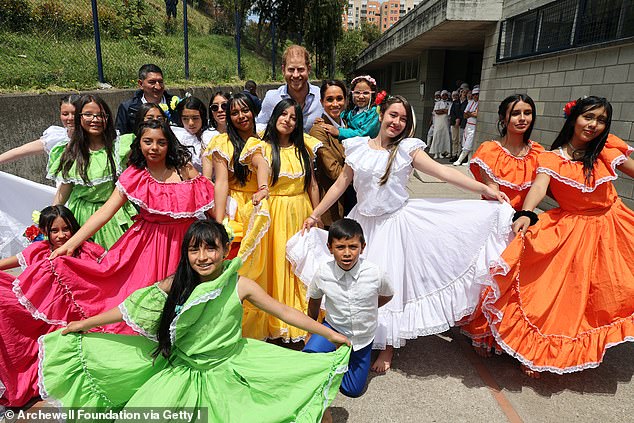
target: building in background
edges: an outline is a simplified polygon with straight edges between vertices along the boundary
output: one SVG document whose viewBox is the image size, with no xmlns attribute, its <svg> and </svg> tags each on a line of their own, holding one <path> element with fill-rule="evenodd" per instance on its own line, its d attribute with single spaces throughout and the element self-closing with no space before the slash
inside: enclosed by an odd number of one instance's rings
<svg viewBox="0 0 634 423">
<path fill-rule="evenodd" d="M 422 0 L 349 0 L 347 9 L 342 16 L 342 24 L 345 29 L 352 29 L 359 28 L 364 20 L 379 27 L 382 33 L 389 28 L 401 18 L 415 7 Z"/>
<path fill-rule="evenodd" d="M 374 76 L 380 89 L 385 89 L 391 94 L 404 95 L 415 108 L 418 121 L 416 136 L 422 137 L 429 128 L 434 91 L 442 89 L 454 90 L 461 81 L 480 85 L 480 102 L 476 133 L 476 144 L 497 137 L 497 109 L 501 100 L 514 93 L 528 93 L 536 102 L 537 116 L 532 138 L 548 148 L 564 124 L 562 107 L 569 101 L 587 95 L 605 96 L 613 106 L 612 133 L 632 144 L 634 138 L 634 2 L 627 0 L 424 0 L 397 22 L 359 56 L 357 63 L 357 73 L 367 73 Z M 621 196 L 630 207 L 634 207 L 634 180 L 622 176 L 614 182 Z"/>
</svg>

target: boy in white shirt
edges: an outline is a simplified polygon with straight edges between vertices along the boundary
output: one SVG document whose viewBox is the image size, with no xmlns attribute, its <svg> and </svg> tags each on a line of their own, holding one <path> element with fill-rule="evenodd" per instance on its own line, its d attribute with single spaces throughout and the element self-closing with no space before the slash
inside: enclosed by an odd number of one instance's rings
<svg viewBox="0 0 634 423">
<path fill-rule="evenodd" d="M 349 338 L 353 349 L 350 358 L 348 369 L 342 380 L 340 391 L 348 397 L 357 397 L 361 395 L 365 387 L 371 364 L 371 353 L 378 317 L 378 308 L 392 300 L 393 290 L 387 277 L 377 266 L 359 257 L 366 246 L 362 228 L 358 222 L 352 219 L 345 218 L 335 222 L 330 226 L 328 234 L 328 249 L 334 255 L 334 260 L 326 262 L 319 267 L 308 289 L 309 300 L 308 315 L 316 320 L 320 311 L 321 300 L 324 294 L 326 315 L 324 324 Z M 334 351 L 337 347 L 322 336 L 312 334 L 303 351 L 312 353 Z"/>
</svg>

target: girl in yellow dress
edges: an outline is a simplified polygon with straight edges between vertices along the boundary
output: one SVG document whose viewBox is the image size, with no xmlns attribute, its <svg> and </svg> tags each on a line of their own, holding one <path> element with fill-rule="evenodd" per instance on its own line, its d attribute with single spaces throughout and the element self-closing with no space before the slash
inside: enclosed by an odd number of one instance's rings
<svg viewBox="0 0 634 423">
<path fill-rule="evenodd" d="M 239 159 L 247 140 L 252 137 L 260 139 L 256 131 L 255 116 L 255 108 L 250 98 L 242 93 L 236 93 L 230 97 L 227 108 L 229 116 L 227 120 L 227 132 L 214 137 L 203 154 L 203 175 L 210 179 L 214 176 L 215 184 L 215 201 L 214 218 L 221 224 L 226 217 L 234 236 L 229 258 L 234 258 L 238 253 L 244 261 L 253 251 L 261 233 L 265 232 L 269 225 L 268 213 L 255 216 L 251 228 L 253 236 L 248 238 L 241 249 L 241 242 L 248 227 L 253 210 L 252 197 L 258 189 L 257 179 L 246 165 L 240 163 Z M 238 272 L 242 275 L 253 279 L 257 277 L 261 265 L 252 262 L 250 266 L 244 267 Z"/>
<path fill-rule="evenodd" d="M 303 119 L 301 107 L 293 99 L 284 99 L 275 106 L 262 140 L 251 137 L 247 142 L 240 157 L 240 162 L 247 165 L 257 176 L 258 189 L 252 199 L 257 213 L 270 215 L 270 227 L 243 267 L 253 267 L 255 261 L 262 266 L 260 275 L 254 278 L 267 293 L 277 300 L 304 313 L 307 311 L 306 290 L 304 285 L 294 274 L 290 264 L 286 259 L 286 244 L 319 202 L 319 190 L 312 171 L 312 165 L 316 150 L 322 145 L 319 141 L 303 133 Z M 304 339 L 306 333 L 244 303 L 243 336 L 261 339 L 269 338 L 273 339 L 280 338 L 285 342 L 296 342 Z"/>
</svg>

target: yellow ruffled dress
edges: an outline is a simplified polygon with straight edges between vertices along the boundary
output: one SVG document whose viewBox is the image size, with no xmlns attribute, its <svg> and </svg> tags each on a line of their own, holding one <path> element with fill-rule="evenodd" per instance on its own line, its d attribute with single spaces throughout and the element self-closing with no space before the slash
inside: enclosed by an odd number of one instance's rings
<svg viewBox="0 0 634 423">
<path fill-rule="evenodd" d="M 203 154 L 204 159 L 211 160 L 215 157 L 226 161 L 229 172 L 229 196 L 234 205 L 228 208 L 235 209 L 235 213 L 231 213 L 229 223 L 234 235 L 233 243 L 239 243 L 240 247 L 237 256 L 246 261 L 256 248 L 260 240 L 267 231 L 270 225 L 270 220 L 268 210 L 268 204 L 264 202 L 254 208 L 252 201 L 252 196 L 258 189 L 256 174 L 249 175 L 244 186 L 233 176 L 234 169 L 233 165 L 234 147 L 226 133 L 215 136 L 210 142 Z M 259 253 L 258 256 L 251 258 L 249 266 L 243 266 L 238 273 L 242 276 L 255 280 L 259 278 L 264 264 L 260 261 L 265 258 Z"/>
<path fill-rule="evenodd" d="M 263 234 L 259 243 L 245 260 L 243 268 L 256 267 L 259 274 L 255 279 L 267 293 L 277 300 L 304 313 L 307 311 L 306 289 L 304 284 L 297 278 L 286 258 L 286 242 L 300 230 L 305 219 L 312 213 L 313 209 L 308 194 L 304 189 L 304 170 L 295 147 L 280 148 L 280 167 L 279 178 L 275 185 L 269 184 L 269 199 L 260 203 L 260 214 L 268 213 L 271 221 L 269 231 Z M 291 326 L 245 302 L 244 307 L 243 336 L 259 339 L 272 339 L 281 338 L 286 342 L 303 340 L 307 332 Z M 251 170 L 255 171 L 251 163 L 254 155 L 259 154 L 271 165 L 271 145 L 264 141 L 251 137 L 247 142 L 240 157 L 240 162 L 249 166 Z M 312 160 L 314 160 L 316 150 L 322 145 L 320 141 L 305 134 L 304 141 Z M 246 237 L 253 238 L 257 235 L 251 231 L 243 240 L 244 245 Z M 257 272 L 254 268 L 249 272 Z"/>
</svg>

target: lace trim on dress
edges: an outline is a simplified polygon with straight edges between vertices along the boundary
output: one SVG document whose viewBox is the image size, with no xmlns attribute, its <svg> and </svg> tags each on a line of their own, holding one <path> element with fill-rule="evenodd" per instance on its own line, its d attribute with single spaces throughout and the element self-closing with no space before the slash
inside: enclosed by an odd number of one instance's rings
<svg viewBox="0 0 634 423">
<path fill-rule="evenodd" d="M 26 297 L 23 293 L 20 287 L 20 282 L 18 278 L 13 281 L 13 286 L 12 291 L 16 296 L 20 304 L 24 306 L 34 319 L 43 321 L 51 325 L 62 326 L 67 326 L 67 322 L 63 320 L 53 320 L 49 319 L 45 314 L 40 312 Z"/>
<path fill-rule="evenodd" d="M 240 163 L 246 164 L 247 159 L 254 154 L 259 150 L 260 153 L 264 159 L 267 163 L 270 168 L 271 163 L 268 157 L 266 156 L 264 146 L 260 144 L 257 145 L 247 150 L 243 149 L 239 159 Z M 251 169 L 253 169 L 252 165 L 249 162 L 248 167 Z"/>
<path fill-rule="evenodd" d="M 234 173 L 234 169 L 232 164 L 233 162 L 232 158 L 229 157 L 228 154 L 221 149 L 218 148 L 214 148 L 210 150 L 206 150 L 204 155 L 202 156 L 204 157 L 208 157 L 213 156 L 214 153 L 216 153 L 220 156 L 227 162 L 227 166 L 230 171 Z"/>
<path fill-rule="evenodd" d="M 69 177 L 65 178 L 61 176 L 61 172 L 58 168 L 58 173 L 54 174 L 50 173 L 50 160 L 47 164 L 47 173 L 46 178 L 54 181 L 57 183 L 71 183 L 76 185 L 89 186 L 95 186 L 116 179 L 121 174 L 122 170 L 121 162 L 119 154 L 120 150 L 120 137 L 117 137 L 114 143 L 114 148 L 113 155 L 115 159 L 115 168 L 116 176 L 110 175 L 85 182 L 82 178 L 77 178 Z M 109 163 L 106 168 L 109 169 Z M 68 143 L 62 144 L 67 145 Z"/>
<path fill-rule="evenodd" d="M 510 266 L 500 257 L 496 262 L 492 263 L 490 275 L 491 289 L 483 301 L 482 308 L 489 325 L 491 332 L 499 346 L 509 355 L 515 358 L 525 366 L 535 371 L 547 371 L 561 375 L 567 373 L 571 373 L 598 367 L 608 348 L 627 342 L 634 342 L 634 337 L 630 336 L 626 336 L 622 341 L 606 344 L 603 349 L 601 359 L 597 362 L 587 362 L 583 364 L 561 368 L 550 366 L 538 366 L 505 343 L 502 338 L 495 325 L 503 320 L 503 313 L 498 309 L 494 305 L 501 296 L 499 287 L 493 278 L 498 275 L 503 276 L 507 275 L 510 270 Z M 539 328 L 532 323 L 525 314 L 520 295 L 520 287 L 519 283 L 521 260 L 518 264 L 518 271 L 514 283 L 514 288 L 517 292 L 519 303 L 519 308 L 523 321 L 542 338 L 552 338 L 573 341 L 579 340 L 581 336 L 590 335 L 603 331 L 607 328 L 617 325 L 621 325 L 623 321 L 628 319 L 634 321 L 634 314 L 631 315 L 612 323 L 580 333 L 577 337 L 572 337 L 564 335 L 546 335 L 541 332 Z M 526 245 L 523 244 L 522 251 L 522 255 Z"/>
<path fill-rule="evenodd" d="M 319 417 L 318 421 L 320 421 L 329 404 L 329 393 L 335 378 L 337 375 L 345 373 L 348 371 L 348 364 L 337 367 L 330 372 L 328 380 L 325 385 L 323 391 L 323 402 L 321 414 Z M 303 420 L 302 416 L 304 415 L 310 406 L 311 405 L 307 405 L 304 409 L 299 412 L 297 418 L 295 422 Z"/>
<path fill-rule="evenodd" d="M 1 380 L 0 381 L 0 398 L 2 398 L 6 389 L 5 385 L 3 384 Z"/>
<path fill-rule="evenodd" d="M 194 306 L 201 304 L 205 302 L 210 301 L 218 297 L 222 293 L 224 286 L 219 288 L 205 294 L 199 297 L 195 300 L 190 303 L 186 304 L 171 322 L 169 327 L 170 341 L 173 346 L 176 339 L 176 326 L 180 317 L 186 311 Z"/>
<path fill-rule="evenodd" d="M 16 255 L 20 268 L 24 271 L 26 269 L 27 265 L 26 259 L 25 258 L 22 252 L 18 252 Z M 0 396 L 1 398 L 1 394 Z"/>
<path fill-rule="evenodd" d="M 169 216 L 175 219 L 192 218 L 200 218 L 208 210 L 214 207 L 214 200 L 212 200 L 207 204 L 200 207 L 196 210 L 192 212 L 179 212 L 177 213 L 169 211 L 162 211 L 151 208 L 143 201 L 135 197 L 131 196 L 119 181 L 117 181 L 116 186 L 119 191 L 127 197 L 129 201 L 153 214 L 164 215 Z M 201 174 L 194 179 L 180 182 L 181 183 L 189 182 L 201 177 L 203 176 Z"/>
<path fill-rule="evenodd" d="M 532 186 L 532 181 L 528 181 L 518 185 L 500 178 L 496 176 L 488 165 L 484 161 L 479 158 L 474 158 L 469 162 L 476 165 L 485 171 L 489 178 L 490 178 L 499 185 L 503 186 L 519 191 L 524 190 Z"/>
<path fill-rule="evenodd" d="M 269 212 L 265 210 L 263 212 L 261 209 L 261 202 L 255 208 L 250 218 L 247 230 L 244 234 L 248 234 L 253 229 L 255 222 L 256 216 L 264 216 L 267 218 L 267 222 L 262 230 L 258 233 L 252 246 L 244 252 L 242 254 L 240 257 L 243 262 L 246 262 L 247 258 L 252 254 L 255 249 L 259 244 L 262 238 L 269 230 L 271 221 Z"/>
<path fill-rule="evenodd" d="M 153 335 L 146 331 L 138 324 L 132 319 L 123 301 L 118 307 L 121 313 L 122 313 L 122 317 L 125 323 L 132 329 L 136 332 L 149 339 L 158 342 L 157 336 Z"/>
<path fill-rule="evenodd" d="M 371 173 L 377 175 L 383 175 L 386 166 L 376 166 L 378 160 L 387 162 L 387 157 L 389 157 L 389 151 L 385 150 L 376 150 L 369 147 L 369 137 L 359 137 L 361 140 L 349 139 L 344 141 L 344 147 L 346 151 L 345 163 L 351 167 L 354 171 L 359 171 Z M 411 167 L 412 160 L 411 153 L 416 150 L 424 150 L 427 146 L 422 140 L 415 138 L 405 138 L 399 145 L 399 150 L 393 163 L 391 169 L 391 173 L 407 167 Z M 372 152 L 373 156 L 364 154 L 368 151 Z M 369 157 L 373 157 L 373 160 L 369 160 Z M 354 140 L 353 143 L 348 141 Z"/>
<path fill-rule="evenodd" d="M 613 159 L 610 165 L 614 174 L 596 180 L 593 187 L 590 187 L 573 179 L 561 175 L 555 171 L 549 168 L 541 167 L 537 167 L 537 173 L 545 173 L 563 183 L 579 190 L 584 193 L 594 192 L 601 184 L 618 179 L 618 175 L 616 173 L 616 167 L 627 161 L 627 157 L 623 155 L 620 155 Z"/>
</svg>

